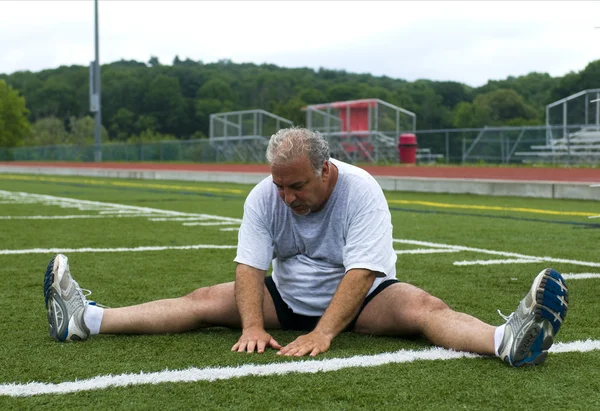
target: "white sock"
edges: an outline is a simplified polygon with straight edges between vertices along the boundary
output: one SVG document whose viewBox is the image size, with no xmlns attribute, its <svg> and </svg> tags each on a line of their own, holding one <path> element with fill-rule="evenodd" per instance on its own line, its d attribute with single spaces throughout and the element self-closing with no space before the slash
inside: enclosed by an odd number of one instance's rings
<svg viewBox="0 0 600 411">
<path fill-rule="evenodd" d="M 88 304 L 87 308 L 84 313 L 84 322 L 90 331 L 90 335 L 96 335 L 100 333 L 100 328 L 104 312 L 104 309 L 95 305 Z"/>
<path fill-rule="evenodd" d="M 502 341 L 504 336 L 505 328 L 506 324 L 497 327 L 495 331 L 494 338 L 494 347 L 495 355 L 499 357 L 499 347 Z"/>
</svg>

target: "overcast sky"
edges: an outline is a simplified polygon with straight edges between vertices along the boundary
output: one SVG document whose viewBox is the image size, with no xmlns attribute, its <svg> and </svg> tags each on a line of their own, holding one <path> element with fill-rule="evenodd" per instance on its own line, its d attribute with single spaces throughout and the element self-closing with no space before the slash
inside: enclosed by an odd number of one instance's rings
<svg viewBox="0 0 600 411">
<path fill-rule="evenodd" d="M 228 58 L 234 62 L 271 63 L 279 66 L 341 69 L 355 73 L 368 73 L 413 81 L 417 79 L 450 80 L 480 87 L 489 80 L 522 75 L 535 71 L 557 76 L 584 69 L 589 62 L 600 59 L 600 1 L 594 1 L 476 1 L 420 1 L 236 1 L 99 0 L 100 35 L 100 60 L 102 64 L 122 59 L 146 62 L 155 55 L 164 64 L 171 64 L 175 55 L 206 63 Z M 24 70 L 37 71 L 62 65 L 88 65 L 94 57 L 94 0 L 76 0 L 66 1 L 0 0 L 0 74 Z"/>
</svg>

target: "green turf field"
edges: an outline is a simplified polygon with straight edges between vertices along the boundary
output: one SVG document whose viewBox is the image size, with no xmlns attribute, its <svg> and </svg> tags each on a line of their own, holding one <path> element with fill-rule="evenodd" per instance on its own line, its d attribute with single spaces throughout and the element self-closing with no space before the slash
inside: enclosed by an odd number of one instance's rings
<svg viewBox="0 0 600 411">
<path fill-rule="evenodd" d="M 496 310 L 509 314 L 528 290 L 535 275 L 547 266 L 566 274 L 571 296 L 568 317 L 544 366 L 514 370 L 496 358 L 461 357 L 444 350 L 434 350 L 425 340 L 361 336 L 345 332 L 334 340 L 330 351 L 314 359 L 281 359 L 271 350 L 259 356 L 229 352 L 240 331 L 218 328 L 175 335 L 145 336 L 97 336 L 84 343 L 58 344 L 48 336 L 42 286 L 46 265 L 56 251 L 65 250 L 74 276 L 81 286 L 94 291 L 90 298 L 112 307 L 183 295 L 197 288 L 233 280 L 235 248 L 243 201 L 252 186 L 231 184 L 102 179 L 0 174 L 0 331 L 2 338 L 0 364 L 0 409 L 212 409 L 301 409 L 305 410 L 392 409 L 515 409 L 600 409 L 600 219 L 588 218 L 600 214 L 599 202 L 454 195 L 386 192 L 393 218 L 398 277 L 444 299 L 452 307 L 497 325 L 503 322 Z M 290 342 L 300 333 L 273 331 L 274 338 L 283 344 Z"/>
</svg>

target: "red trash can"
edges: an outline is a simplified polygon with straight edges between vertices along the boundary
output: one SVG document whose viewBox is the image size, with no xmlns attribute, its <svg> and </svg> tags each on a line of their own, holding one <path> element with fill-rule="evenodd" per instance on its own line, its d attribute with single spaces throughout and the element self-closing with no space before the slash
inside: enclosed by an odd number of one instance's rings
<svg viewBox="0 0 600 411">
<path fill-rule="evenodd" d="M 400 162 L 404 164 L 416 164 L 417 139 L 415 134 L 403 134 L 399 136 L 398 147 L 399 157 Z"/>
</svg>

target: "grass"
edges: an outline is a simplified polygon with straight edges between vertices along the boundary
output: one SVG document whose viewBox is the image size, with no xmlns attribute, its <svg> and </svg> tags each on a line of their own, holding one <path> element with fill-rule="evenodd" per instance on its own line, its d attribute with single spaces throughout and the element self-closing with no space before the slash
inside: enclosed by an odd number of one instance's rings
<svg viewBox="0 0 600 411">
<path fill-rule="evenodd" d="M 540 409 L 545 406 L 555 409 L 597 409 L 600 405 L 600 351 L 552 354 L 544 366 L 527 369 L 512 369 L 494 357 L 428 361 L 346 369 L 321 373 L 237 378 L 211 382 L 167 383 L 18 398 L 0 396 L 0 409 L 47 409 L 85 407 L 95 409 L 378 409 Z M 547 265 L 565 273 L 600 272 L 598 253 L 600 227 L 597 220 L 562 213 L 600 214 L 598 202 L 461 195 L 386 192 L 392 211 L 395 238 L 561 259 L 536 263 L 456 266 L 453 262 L 511 258 L 478 251 L 431 254 L 400 254 L 397 265 L 398 277 L 440 297 L 457 310 L 464 311 L 495 325 L 502 322 L 495 309 L 510 313 L 528 289 L 533 277 Z M 229 352 L 240 331 L 219 328 L 172 335 L 146 336 L 98 336 L 84 343 L 58 344 L 48 337 L 42 290 L 43 272 L 53 252 L 0 256 L 0 331 L 3 337 L 0 373 L 0 384 L 36 382 L 58 383 L 104 375 L 198 368 L 311 361 L 278 358 L 272 350 L 258 356 Z M 161 298 L 177 297 L 203 286 L 233 280 L 235 249 L 203 249 L 136 252 L 86 252 L 69 254 L 71 269 L 79 284 L 94 291 L 92 298 L 109 306 L 123 306 Z M 205 244 L 236 245 L 237 231 L 221 231 L 222 226 L 184 226 L 181 221 L 150 221 L 144 217 L 121 218 L 45 219 L 0 219 L 0 250 L 47 248 L 103 248 Z M 252 186 L 214 183 L 155 182 L 65 177 L 14 178 L 0 174 L 0 190 L 31 193 L 241 219 L 243 201 Z M 596 292 L 598 279 L 572 279 L 569 283 L 571 302 L 567 320 L 556 341 L 600 340 L 600 303 Z M 372 337 L 344 333 L 335 339 L 330 350 L 318 359 L 333 359 L 406 350 L 427 350 L 431 346 L 421 339 Z M 37 202 L 19 203 L 6 201 L 0 191 L 0 217 L 99 215 L 99 210 L 82 210 Z M 281 343 L 291 342 L 300 333 L 274 330 L 273 335 Z M 395 243 L 398 251 L 424 247 L 415 244 Z M 514 208 L 525 208 L 538 211 L 518 212 Z"/>
</svg>

